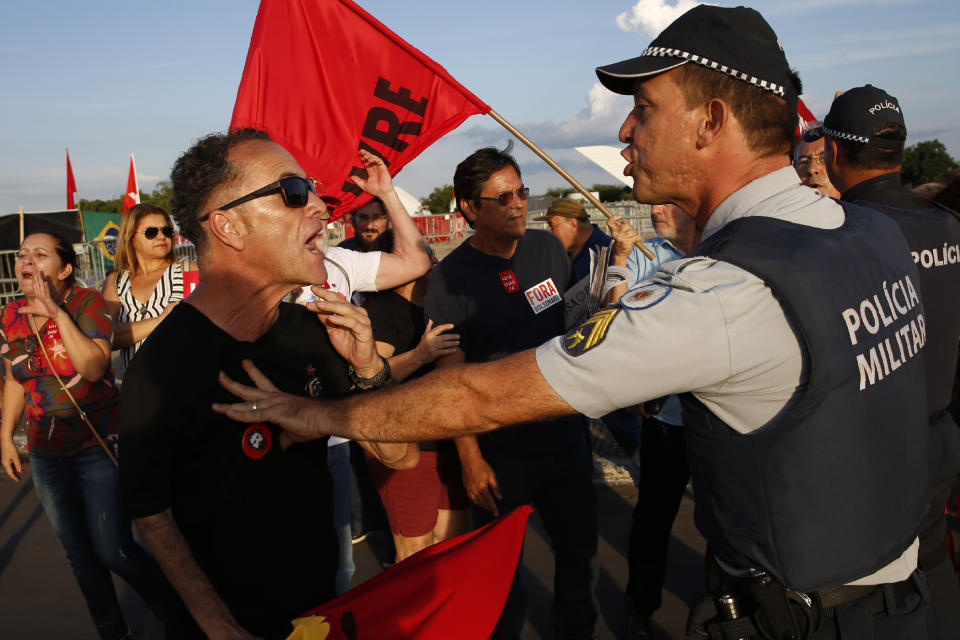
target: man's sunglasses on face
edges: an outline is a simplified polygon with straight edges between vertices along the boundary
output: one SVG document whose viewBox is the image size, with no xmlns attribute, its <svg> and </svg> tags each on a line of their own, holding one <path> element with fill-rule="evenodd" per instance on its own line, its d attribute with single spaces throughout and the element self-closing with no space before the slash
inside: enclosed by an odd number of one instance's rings
<svg viewBox="0 0 960 640">
<path fill-rule="evenodd" d="M 279 192 L 286 206 L 293 208 L 305 207 L 309 200 L 310 193 L 317 194 L 316 186 L 317 181 L 312 178 L 306 178 L 298 176 L 289 176 L 269 184 L 214 210 L 226 210 L 252 200 Z M 340 204 L 339 199 L 325 195 L 319 197 L 327 204 L 328 214 L 334 209 L 329 205 Z M 207 220 L 212 212 L 212 210 L 197 219 L 201 222 Z"/>
<path fill-rule="evenodd" d="M 516 191 L 508 191 L 500 193 L 495 196 L 478 196 L 478 200 L 487 200 L 496 201 L 501 206 L 507 206 L 513 202 L 514 196 L 518 197 L 521 201 L 526 201 L 529 194 L 529 188 L 525 187 L 522 187 Z"/>
<path fill-rule="evenodd" d="M 141 232 L 137 232 L 143 234 L 147 240 L 152 240 L 156 238 L 161 231 L 165 237 L 169 239 L 173 237 L 174 230 L 172 226 L 168 225 L 161 227 L 157 227 L 153 226 L 147 227 Z"/>
</svg>

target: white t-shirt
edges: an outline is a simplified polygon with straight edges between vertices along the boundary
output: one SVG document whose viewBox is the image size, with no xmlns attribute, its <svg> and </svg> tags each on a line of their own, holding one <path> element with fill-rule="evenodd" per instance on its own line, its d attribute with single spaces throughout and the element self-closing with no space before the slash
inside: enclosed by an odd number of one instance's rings
<svg viewBox="0 0 960 640">
<path fill-rule="evenodd" d="M 327 271 L 327 281 L 319 286 L 339 294 L 347 300 L 351 300 L 356 292 L 366 292 L 377 291 L 376 279 L 381 257 L 381 251 L 360 252 L 338 247 L 329 247 L 325 253 L 325 264 Z M 310 287 L 304 287 L 296 299 L 296 303 L 304 305 L 317 300 Z M 347 439 L 332 435 L 328 440 L 328 446 L 338 445 L 348 441 Z"/>
</svg>

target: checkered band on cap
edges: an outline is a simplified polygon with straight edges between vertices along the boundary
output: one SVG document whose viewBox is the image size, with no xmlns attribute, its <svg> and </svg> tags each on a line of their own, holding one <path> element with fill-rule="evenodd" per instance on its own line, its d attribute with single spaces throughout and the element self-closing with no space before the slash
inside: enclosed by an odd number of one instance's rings
<svg viewBox="0 0 960 640">
<path fill-rule="evenodd" d="M 679 57 L 721 72 L 769 91 L 781 97 L 785 96 L 785 87 L 742 72 L 699 55 L 677 49 L 662 47 L 649 47 L 643 51 L 642 56 L 673 57 Z"/>
<path fill-rule="evenodd" d="M 833 138 L 856 142 L 866 144 L 868 144 L 872 141 L 870 137 L 839 131 L 823 126 L 822 128 L 825 134 L 826 134 Z"/>
</svg>

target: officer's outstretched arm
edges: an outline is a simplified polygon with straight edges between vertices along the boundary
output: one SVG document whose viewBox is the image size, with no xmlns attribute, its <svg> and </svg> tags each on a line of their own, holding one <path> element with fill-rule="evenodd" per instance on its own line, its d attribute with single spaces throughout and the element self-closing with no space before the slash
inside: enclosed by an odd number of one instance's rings
<svg viewBox="0 0 960 640">
<path fill-rule="evenodd" d="M 315 440 L 326 435 L 336 435 L 353 439 L 392 442 L 433 440 L 478 433 L 517 423 L 540 420 L 576 413 L 549 385 L 538 368 L 534 349 L 530 349 L 493 362 L 461 365 L 436 371 L 404 384 L 335 401 L 319 401 L 271 390 L 274 385 L 247 360 L 243 366 L 258 388 L 242 385 L 221 373 L 221 385 L 247 402 L 232 404 L 214 404 L 213 409 L 241 422 L 271 422 L 285 429 L 293 441 Z"/>
</svg>

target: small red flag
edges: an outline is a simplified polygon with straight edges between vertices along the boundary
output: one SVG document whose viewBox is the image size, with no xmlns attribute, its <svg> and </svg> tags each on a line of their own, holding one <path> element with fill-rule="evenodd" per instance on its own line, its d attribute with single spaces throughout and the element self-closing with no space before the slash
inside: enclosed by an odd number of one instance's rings
<svg viewBox="0 0 960 640">
<path fill-rule="evenodd" d="M 795 144 L 798 141 L 803 130 L 809 123 L 815 121 L 815 117 L 802 100 L 803 99 L 798 98 L 798 106 L 797 110 L 798 120 L 798 125 L 795 131 Z"/>
<path fill-rule="evenodd" d="M 126 189 L 123 202 L 123 208 L 124 212 L 131 207 L 140 203 L 140 197 L 133 154 L 131 154 L 129 171 Z"/>
<path fill-rule="evenodd" d="M 359 206 L 371 198 L 350 181 L 349 176 L 367 177 L 358 159 L 358 149 L 365 149 L 383 158 L 392 176 L 434 141 L 471 115 L 489 112 L 491 108 L 457 82 L 441 66 L 399 37 L 351 0 L 262 0 L 253 31 L 230 128 L 252 127 L 266 130 L 275 141 L 289 150 L 309 175 L 323 182 L 328 194 L 342 199 L 335 218 Z"/>
<path fill-rule="evenodd" d="M 502 610 L 519 561 L 527 520 L 533 509 L 528 505 L 524 505 L 484 527 L 429 547 L 335 599 L 308 612 L 293 622 L 295 629 L 287 640 L 343 640 L 385 638 L 398 638 L 422 640 L 486 640 L 493 630 Z"/>
<path fill-rule="evenodd" d="M 77 190 L 74 176 L 70 160 L 68 148 L 66 152 L 67 193 L 67 209 L 72 209 L 76 208 L 76 198 Z"/>
</svg>

